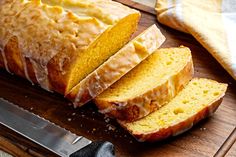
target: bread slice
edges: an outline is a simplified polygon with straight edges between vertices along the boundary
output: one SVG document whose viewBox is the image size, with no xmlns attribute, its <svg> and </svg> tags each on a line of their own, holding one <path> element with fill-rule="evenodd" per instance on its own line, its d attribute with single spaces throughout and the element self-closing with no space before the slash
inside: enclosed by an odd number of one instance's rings
<svg viewBox="0 0 236 157">
<path fill-rule="evenodd" d="M 222 101 L 222 99 L 225 94 L 227 88 L 227 84 L 219 83 L 215 81 L 207 79 L 201 78 L 195 78 L 173 99 L 166 105 L 158 110 L 143 118 L 134 122 L 129 123 L 120 121 L 120 124 L 132 134 L 136 138 L 140 141 L 154 141 L 164 139 L 170 136 L 175 136 L 188 130 L 195 124 L 206 117 L 212 115 L 218 107 Z"/>
<path fill-rule="evenodd" d="M 12 73 L 14 73 L 26 78 L 32 82 L 40 84 L 45 89 L 58 92 L 62 94 L 66 93 L 72 88 L 114 54 L 129 41 L 130 37 L 136 29 L 140 16 L 139 12 L 114 1 L 106 0 L 86 0 L 76 1 L 62 0 L 58 1 L 54 0 L 43 0 L 43 4 L 40 0 L 1 0 L 0 3 L 0 58 L 0 65 Z"/>
<path fill-rule="evenodd" d="M 131 41 L 114 55 L 105 62 L 94 71 L 91 73 L 77 85 L 76 85 L 66 97 L 74 102 L 74 106 L 81 106 L 98 95 L 128 72 L 157 49 L 165 40 L 165 38 L 156 26 L 157 25 L 153 25 L 150 27 L 141 34 Z"/>
<path fill-rule="evenodd" d="M 101 94 L 95 98 L 95 102 L 99 109 L 101 113 L 104 113 L 121 120 L 133 121 L 143 117 L 156 110 L 165 104 L 173 98 L 189 81 L 192 77 L 193 73 L 193 65 L 192 60 L 191 53 L 189 49 L 185 47 L 181 47 L 177 48 L 173 48 L 159 49 L 118 81 Z"/>
</svg>

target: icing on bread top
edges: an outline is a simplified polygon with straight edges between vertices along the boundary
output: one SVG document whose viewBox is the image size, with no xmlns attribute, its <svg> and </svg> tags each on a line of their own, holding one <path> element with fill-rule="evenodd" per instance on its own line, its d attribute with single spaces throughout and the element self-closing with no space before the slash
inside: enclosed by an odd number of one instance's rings
<svg viewBox="0 0 236 157">
<path fill-rule="evenodd" d="M 58 1 L 54 0 L 43 0 L 43 4 L 40 0 L 2 0 L 0 3 L 0 47 L 3 51 L 8 42 L 12 37 L 16 37 L 18 42 L 18 46 L 23 58 L 23 62 L 25 62 L 25 57 L 29 59 L 33 67 L 38 83 L 45 89 L 50 90 L 50 85 L 48 79 L 48 73 L 47 66 L 50 60 L 59 52 L 63 54 L 61 60 L 58 64 L 62 73 L 66 75 L 66 71 L 63 68 L 62 64 L 64 59 L 70 59 L 67 53 L 75 53 L 75 54 L 84 50 L 101 34 L 129 12 L 136 12 L 123 5 L 121 9 L 121 4 L 116 3 L 105 0 L 83 0 L 79 1 L 71 0 L 62 0 Z M 28 76 L 27 67 L 24 65 L 25 76 Z M 4 58 L 5 67 L 7 70 L 7 62 Z M 121 13 L 118 9 L 123 10 Z M 123 12 L 127 9 L 127 12 Z"/>
<path fill-rule="evenodd" d="M 113 24 L 117 22 L 122 18 L 126 16 L 131 13 L 138 12 L 134 10 L 119 3 L 109 0 L 61 0 L 42 0 L 43 3 L 51 5 L 58 5 L 62 6 L 65 10 L 67 10 L 71 11 L 79 16 L 92 17 L 94 17 L 99 20 L 107 24 Z"/>
</svg>

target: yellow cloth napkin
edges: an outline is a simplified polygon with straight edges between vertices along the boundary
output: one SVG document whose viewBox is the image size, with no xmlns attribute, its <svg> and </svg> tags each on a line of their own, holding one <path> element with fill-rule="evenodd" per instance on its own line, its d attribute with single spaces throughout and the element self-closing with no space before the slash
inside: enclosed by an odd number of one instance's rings
<svg viewBox="0 0 236 157">
<path fill-rule="evenodd" d="M 192 34 L 216 59 L 228 72 L 236 81 L 236 0 L 157 0 L 156 7 L 157 15 L 157 19 L 162 23 L 180 31 Z"/>
</svg>

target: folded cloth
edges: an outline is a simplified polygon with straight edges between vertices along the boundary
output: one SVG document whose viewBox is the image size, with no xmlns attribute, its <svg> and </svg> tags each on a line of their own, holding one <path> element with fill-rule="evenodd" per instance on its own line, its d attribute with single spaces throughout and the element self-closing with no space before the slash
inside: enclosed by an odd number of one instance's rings
<svg viewBox="0 0 236 157">
<path fill-rule="evenodd" d="M 215 58 L 228 72 L 236 81 L 236 0 L 157 0 L 156 6 L 157 16 L 158 21 L 168 26 L 183 32 L 189 33 L 199 41 Z"/>
</svg>

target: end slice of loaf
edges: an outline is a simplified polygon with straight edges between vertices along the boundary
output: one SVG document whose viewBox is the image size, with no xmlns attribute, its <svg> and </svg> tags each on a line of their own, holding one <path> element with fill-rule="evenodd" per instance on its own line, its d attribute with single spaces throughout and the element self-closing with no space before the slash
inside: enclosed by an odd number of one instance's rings
<svg viewBox="0 0 236 157">
<path fill-rule="evenodd" d="M 132 121 L 136 120 L 145 116 L 158 109 L 169 101 L 189 82 L 192 77 L 193 73 L 193 65 L 192 60 L 191 53 L 189 49 L 185 47 L 181 47 L 177 48 L 173 48 L 159 49 L 118 81 L 97 97 L 95 98 L 95 102 L 99 109 L 101 113 L 104 113 L 121 120 Z"/>
<path fill-rule="evenodd" d="M 212 115 L 218 107 L 222 101 L 222 99 L 225 94 L 227 88 L 227 84 L 219 83 L 215 81 L 207 79 L 201 78 L 195 78 L 172 100 L 166 105 L 158 110 L 143 118 L 134 122 L 129 123 L 120 121 L 119 123 L 125 128 L 136 138 L 140 141 L 154 141 L 164 139 L 170 136 L 175 136 L 179 134 L 184 132 L 189 129 L 195 124 L 206 117 Z"/>
<path fill-rule="evenodd" d="M 0 0 L 0 7 L 0 66 L 11 72 L 24 77 L 34 83 L 38 83 L 43 88 L 51 91 L 55 91 L 64 95 L 77 84 L 114 54 L 129 41 L 131 36 L 137 27 L 140 16 L 140 12 L 116 2 L 109 0 L 82 0 L 78 1 L 64 0 L 35 0 Z"/>
<path fill-rule="evenodd" d="M 110 86 L 138 64 L 147 57 L 155 51 L 165 40 L 165 38 L 156 26 L 157 25 L 153 25 L 139 35 L 116 53 L 116 54 L 111 57 L 98 68 L 90 74 L 71 90 L 69 94 L 66 97 L 74 102 L 74 106 L 81 106 L 98 95 Z"/>
</svg>

